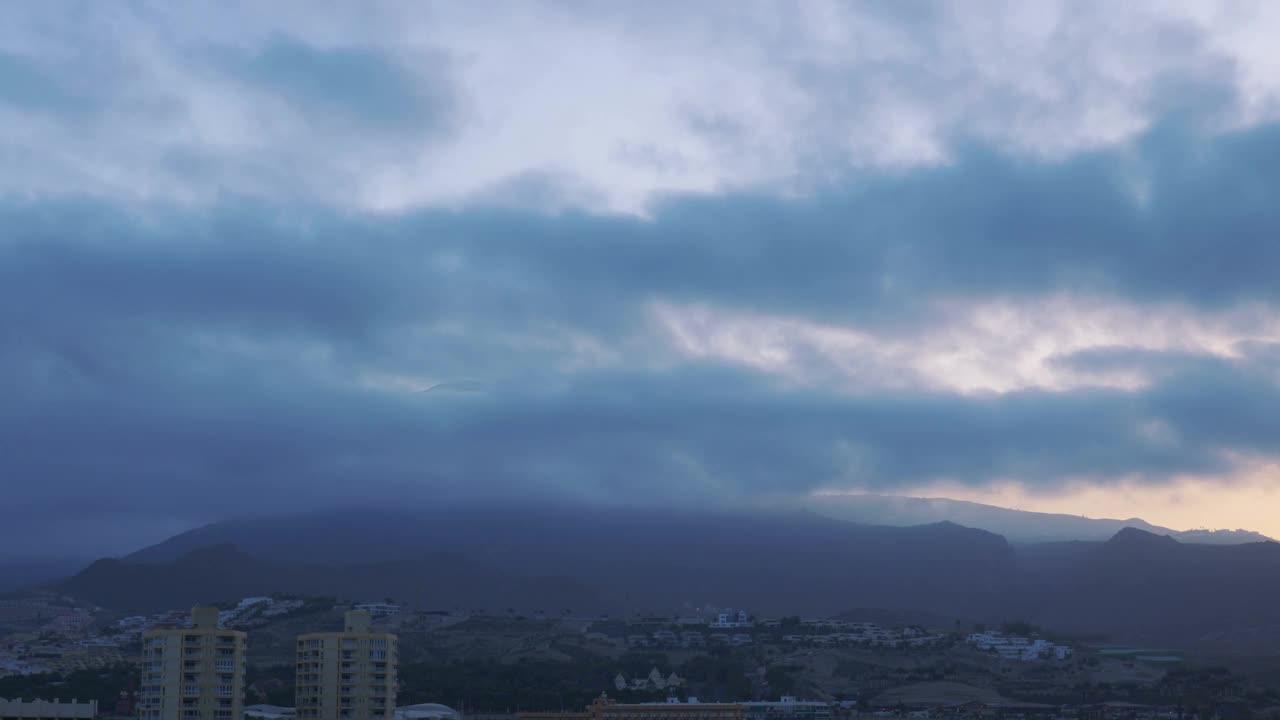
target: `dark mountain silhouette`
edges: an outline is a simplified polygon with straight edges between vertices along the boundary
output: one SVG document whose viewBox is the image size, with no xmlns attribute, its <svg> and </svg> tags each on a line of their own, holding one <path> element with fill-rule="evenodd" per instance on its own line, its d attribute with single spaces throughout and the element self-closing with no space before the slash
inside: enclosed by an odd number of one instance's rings
<svg viewBox="0 0 1280 720">
<path fill-rule="evenodd" d="M 224 543 L 192 550 L 170 563 L 156 565 L 135 563 L 114 559 L 98 560 L 59 586 L 63 591 L 105 607 L 132 610 L 156 610 L 189 606 L 193 598 L 211 601 L 236 598 L 256 593 L 274 581 L 274 569 L 254 559 L 230 543 Z"/>
<path fill-rule="evenodd" d="M 1109 634 L 1118 639 L 1191 644 L 1209 635 L 1280 625 L 1280 545 L 1270 542 L 1235 545 L 1194 545 L 1129 527 L 1104 542 L 1068 542 L 1010 546 L 1001 536 L 948 523 L 903 527 L 860 525 L 802 512 L 745 513 L 677 511 L 467 509 L 429 512 L 352 511 L 230 521 L 193 530 L 119 560 L 100 560 L 60 586 L 63 590 L 115 609 L 150 610 L 275 591 L 315 593 L 362 601 L 390 596 L 423 607 L 515 608 L 522 611 L 562 608 L 591 612 L 669 611 L 709 603 L 746 607 L 762 614 L 831 615 L 857 607 L 932 613 L 984 622 L 1024 619 L 1062 631 Z"/>
<path fill-rule="evenodd" d="M 863 526 L 802 512 L 746 513 L 598 510 L 470 510 L 419 513 L 356 511 L 230 521 L 193 530 L 119 560 L 100 561 L 62 585 L 65 590 L 107 606 L 123 609 L 181 606 L 170 592 L 149 589 L 179 578 L 184 600 L 201 601 L 266 591 L 321 592 L 357 600 L 390 596 L 436 607 L 517 605 L 524 609 L 567 607 L 605 611 L 660 610 L 710 602 L 748 606 L 760 612 L 829 614 L 853 606 L 899 606 L 979 612 L 1014 572 L 1014 557 L 1007 543 L 997 535 L 948 523 L 910 528 Z M 234 543 L 240 564 L 216 565 L 204 559 L 205 547 L 229 554 L 226 543 Z"/>
<path fill-rule="evenodd" d="M 591 590 L 572 578 L 546 577 L 532 579 L 512 577 L 452 552 L 435 552 L 391 561 L 329 564 L 265 562 L 250 556 L 234 544 L 222 543 L 187 552 L 173 561 L 153 563 L 111 559 L 99 560 L 59 585 L 61 590 L 104 607 L 126 611 L 149 612 L 276 592 L 300 593 L 368 600 L 389 597 L 416 599 L 428 593 L 433 601 L 445 606 L 495 602 L 496 598 L 519 597 L 537 607 L 560 607 L 569 600 L 591 599 Z"/>
<path fill-rule="evenodd" d="M 1073 515 L 1023 511 L 978 503 L 941 498 L 923 498 L 891 495 L 864 494 L 821 496 L 810 501 L 809 506 L 816 512 L 836 518 L 856 522 L 871 522 L 887 525 L 906 526 L 945 521 L 955 522 L 968 527 L 980 528 L 1005 536 L 1011 543 L 1031 543 L 1077 541 L 1104 541 L 1127 527 L 1172 537 L 1178 541 L 1205 544 L 1238 544 L 1267 541 L 1269 537 L 1247 530 L 1199 530 L 1177 531 L 1157 526 L 1140 519 L 1096 519 Z"/>
<path fill-rule="evenodd" d="M 37 584 L 55 581 L 83 568 L 90 559 L 86 558 L 37 558 L 23 559 L 7 558 L 0 558 L 0 593 L 6 593 L 23 589 Z"/>
<path fill-rule="evenodd" d="M 1110 633 L 1119 636 L 1165 642 L 1195 643 L 1214 633 L 1280 626 L 1280 543 L 1265 542 L 1236 545 L 1212 545 L 1181 543 L 1170 537 L 1126 527 L 1104 543 L 1059 543 L 1018 547 L 1018 564 L 1026 585 L 1016 594 L 1016 613 L 1061 630 Z"/>
</svg>

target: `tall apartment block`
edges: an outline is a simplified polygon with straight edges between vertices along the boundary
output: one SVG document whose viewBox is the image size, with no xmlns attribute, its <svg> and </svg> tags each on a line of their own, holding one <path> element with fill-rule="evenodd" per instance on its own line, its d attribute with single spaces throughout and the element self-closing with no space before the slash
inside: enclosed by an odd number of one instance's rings
<svg viewBox="0 0 1280 720">
<path fill-rule="evenodd" d="M 394 720 L 397 683 L 397 638 L 393 633 L 371 633 L 371 615 L 364 611 L 350 611 L 345 614 L 343 632 L 305 634 L 297 637 L 296 710 L 298 720 Z"/>
<path fill-rule="evenodd" d="M 192 609 L 192 628 L 149 630 L 143 634 L 142 677 L 138 706 L 138 720 L 240 720 L 243 715 L 246 636 L 244 632 L 218 629 L 218 608 L 199 607 Z"/>
</svg>

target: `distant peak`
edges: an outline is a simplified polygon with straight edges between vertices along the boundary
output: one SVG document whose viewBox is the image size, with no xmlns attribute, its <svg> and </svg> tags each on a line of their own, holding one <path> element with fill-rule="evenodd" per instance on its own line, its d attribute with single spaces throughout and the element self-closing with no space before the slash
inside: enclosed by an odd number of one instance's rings
<svg viewBox="0 0 1280 720">
<path fill-rule="evenodd" d="M 1107 542 L 1107 546 L 1132 547 L 1166 547 L 1179 545 L 1178 541 L 1167 535 L 1161 535 L 1133 527 L 1125 527 L 1120 530 Z"/>
</svg>

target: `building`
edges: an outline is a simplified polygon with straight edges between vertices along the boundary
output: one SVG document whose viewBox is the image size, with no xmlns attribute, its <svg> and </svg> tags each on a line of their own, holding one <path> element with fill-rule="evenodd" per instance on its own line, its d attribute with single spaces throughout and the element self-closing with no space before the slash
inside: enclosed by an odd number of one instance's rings
<svg viewBox="0 0 1280 720">
<path fill-rule="evenodd" d="M 278 706 L 267 704 L 254 704 L 246 707 L 244 717 L 248 720 L 293 720 L 296 716 L 296 709 L 289 707 Z"/>
<path fill-rule="evenodd" d="M 747 706 L 739 703 L 702 703 L 691 697 L 687 703 L 678 702 L 674 698 L 664 703 L 648 703 L 620 704 L 603 694 L 582 712 L 546 712 L 518 713 L 519 720 L 745 720 Z"/>
<path fill-rule="evenodd" d="M 191 611 L 191 628 L 150 629 L 143 634 L 142 661 L 142 676 L 137 713 L 139 720 L 240 720 L 243 715 L 244 680 L 246 645 L 246 633 L 218 628 L 218 608 L 198 607 Z"/>
<path fill-rule="evenodd" d="M 1056 644 L 1043 639 L 1033 639 L 1017 636 L 1006 636 L 999 632 L 992 631 L 983 633 L 971 633 L 967 639 L 968 643 L 980 649 L 993 652 L 1004 659 L 1030 661 L 1048 658 L 1064 660 L 1072 656 L 1072 648 Z"/>
<path fill-rule="evenodd" d="M 658 630 L 653 633 L 654 643 L 661 645 L 676 645 L 679 641 L 678 637 L 674 631 L 668 630 Z"/>
<path fill-rule="evenodd" d="M 398 708 L 394 711 L 396 720 L 463 720 L 463 716 L 451 707 L 435 703 L 424 703 Z"/>
<path fill-rule="evenodd" d="M 402 606 L 388 603 L 365 603 L 354 606 L 354 610 L 367 612 L 373 617 L 383 617 L 398 614 L 402 612 Z"/>
<path fill-rule="evenodd" d="M 39 700 L 25 701 L 19 698 L 10 700 L 0 697 L 0 718 L 8 719 L 13 718 L 24 720 L 44 720 L 48 719 L 89 720 L 96 718 L 98 706 L 96 699 L 83 703 L 73 700 L 69 702 Z"/>
<path fill-rule="evenodd" d="M 780 701 L 754 701 L 743 703 L 746 707 L 746 720 L 830 720 L 833 716 L 833 705 L 826 702 L 806 701 L 800 700 L 793 696 L 783 696 Z"/>
<path fill-rule="evenodd" d="M 297 638 L 296 693 L 296 710 L 298 720 L 394 720 L 396 706 L 398 649 L 396 635 L 371 632 L 371 615 L 366 611 L 355 610 L 345 613 L 343 632 L 305 634 Z"/>
<path fill-rule="evenodd" d="M 714 621 L 710 623 L 710 627 L 720 629 L 743 628 L 751 627 L 752 624 L 748 614 L 745 610 L 740 610 L 736 614 L 731 611 L 719 613 Z"/>
</svg>

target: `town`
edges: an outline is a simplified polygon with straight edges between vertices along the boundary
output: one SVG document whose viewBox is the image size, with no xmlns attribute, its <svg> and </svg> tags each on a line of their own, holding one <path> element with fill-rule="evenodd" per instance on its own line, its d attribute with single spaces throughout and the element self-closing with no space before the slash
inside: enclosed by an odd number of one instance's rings
<svg viewBox="0 0 1280 720">
<path fill-rule="evenodd" d="M 191 609 L 123 617 L 44 590 L 0 600 L 0 694 L 4 718 L 133 718 L 137 720 L 420 720 L 672 720 L 824 720 L 860 717 L 965 718 L 1011 717 L 1175 720 L 1250 717 L 1258 713 L 1244 697 L 1274 691 L 1242 684 L 1223 691 L 1224 676 L 1196 668 L 1175 651 L 1076 645 L 1018 622 L 1001 629 L 944 627 L 903 617 L 758 617 L 744 609 L 708 606 L 677 615 L 581 616 L 568 609 L 522 615 L 510 610 L 423 610 L 391 601 L 347 602 L 315 597 L 257 596 Z M 541 688 L 517 688 L 512 668 L 543 679 Z"/>
</svg>

